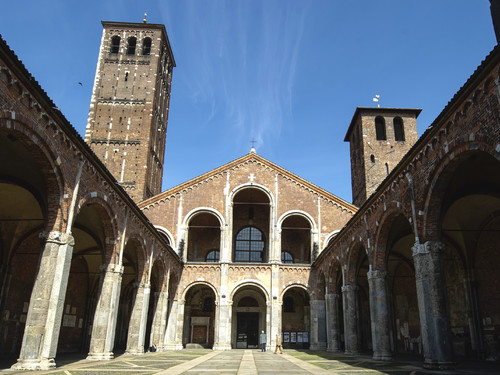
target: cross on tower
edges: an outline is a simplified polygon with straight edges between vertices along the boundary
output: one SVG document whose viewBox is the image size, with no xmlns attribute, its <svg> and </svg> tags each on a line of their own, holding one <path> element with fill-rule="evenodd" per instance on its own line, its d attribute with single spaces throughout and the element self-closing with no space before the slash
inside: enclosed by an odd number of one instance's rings
<svg viewBox="0 0 500 375">
<path fill-rule="evenodd" d="M 252 143 L 252 148 L 255 148 L 255 143 L 258 142 L 254 139 L 253 139 L 249 142 Z"/>
<path fill-rule="evenodd" d="M 249 177 L 248 175 L 248 179 L 252 182 L 255 180 L 255 176 L 252 172 Z"/>
</svg>

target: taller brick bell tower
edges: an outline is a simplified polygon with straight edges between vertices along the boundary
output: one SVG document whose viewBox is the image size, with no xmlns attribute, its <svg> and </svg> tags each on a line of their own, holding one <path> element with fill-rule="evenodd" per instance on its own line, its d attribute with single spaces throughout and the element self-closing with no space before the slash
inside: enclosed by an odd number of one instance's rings
<svg viewBox="0 0 500 375">
<path fill-rule="evenodd" d="M 344 141 L 350 142 L 352 192 L 353 204 L 360 207 L 374 191 L 410 149 L 418 139 L 416 120 L 422 109 L 388 108 L 377 108 L 357 107 L 345 137 Z"/>
<path fill-rule="evenodd" d="M 103 32 L 85 136 L 85 140 L 122 186 L 137 203 L 161 192 L 165 146 L 171 87 L 172 73 L 175 62 L 164 25 L 158 24 L 148 24 L 144 18 L 143 23 L 103 22 Z"/>
</svg>

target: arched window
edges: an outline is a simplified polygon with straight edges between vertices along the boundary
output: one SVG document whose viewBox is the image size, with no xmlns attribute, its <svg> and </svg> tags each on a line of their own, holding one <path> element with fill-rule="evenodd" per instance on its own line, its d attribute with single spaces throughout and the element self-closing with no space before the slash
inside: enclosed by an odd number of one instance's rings
<svg viewBox="0 0 500 375">
<path fill-rule="evenodd" d="M 127 55 L 135 55 L 136 47 L 137 40 L 136 37 L 130 37 L 128 38 Z"/>
<path fill-rule="evenodd" d="M 219 262 L 220 256 L 220 251 L 216 249 L 215 249 L 208 252 L 205 259 L 206 262 Z"/>
<path fill-rule="evenodd" d="M 387 139 L 386 134 L 386 130 L 385 121 L 383 117 L 378 116 L 378 117 L 375 118 L 376 138 L 376 140 L 385 140 Z"/>
<path fill-rule="evenodd" d="M 264 251 L 265 243 L 263 233 L 258 229 L 256 227 L 248 226 L 239 231 L 236 237 L 235 250 L 235 262 L 264 262 Z"/>
<path fill-rule="evenodd" d="M 145 39 L 144 37 L 142 48 L 142 55 L 150 55 L 151 51 L 151 45 L 152 41 L 151 38 L 147 37 Z"/>
<path fill-rule="evenodd" d="M 293 263 L 293 257 L 291 253 L 287 251 L 283 250 L 281 253 L 281 259 L 282 263 Z"/>
<path fill-rule="evenodd" d="M 119 53 L 119 49 L 120 43 L 121 38 L 118 36 L 113 36 L 111 39 L 111 44 L 110 53 Z"/>
<path fill-rule="evenodd" d="M 395 138 L 396 141 L 405 141 L 405 136 L 404 131 L 403 120 L 399 117 L 395 117 L 393 120 L 393 122 Z"/>
</svg>

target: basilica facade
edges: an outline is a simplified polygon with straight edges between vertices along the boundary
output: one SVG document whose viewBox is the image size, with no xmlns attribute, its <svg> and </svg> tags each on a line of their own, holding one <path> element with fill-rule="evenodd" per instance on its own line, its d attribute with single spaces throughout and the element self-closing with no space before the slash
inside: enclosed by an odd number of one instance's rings
<svg viewBox="0 0 500 375">
<path fill-rule="evenodd" d="M 18 358 L 14 369 L 46 369 L 54 367 L 57 353 L 83 352 L 89 360 L 111 359 L 119 351 L 140 355 L 154 342 L 160 351 L 202 347 L 223 350 L 258 347 L 258 333 L 265 331 L 270 345 L 281 335 L 284 347 L 345 352 L 350 354 L 371 353 L 374 359 L 387 360 L 401 353 L 418 356 L 427 368 L 450 368 L 459 358 L 500 359 L 500 196 L 500 50 L 495 47 L 419 139 L 415 128 L 420 109 L 396 108 L 357 108 L 344 140 L 351 145 L 353 205 L 251 151 L 237 159 L 161 193 L 171 84 L 175 62 L 163 24 L 105 22 L 85 139 L 78 134 L 2 39 L 0 46 L 0 292 L 0 353 Z"/>
</svg>

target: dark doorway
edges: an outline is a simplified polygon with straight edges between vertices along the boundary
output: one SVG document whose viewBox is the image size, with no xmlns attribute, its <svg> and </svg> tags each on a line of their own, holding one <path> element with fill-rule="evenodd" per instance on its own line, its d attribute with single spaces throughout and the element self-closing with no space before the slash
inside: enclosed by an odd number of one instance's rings
<svg viewBox="0 0 500 375">
<path fill-rule="evenodd" d="M 259 331 L 259 312 L 237 312 L 237 348 L 258 348 L 259 344 Z"/>
</svg>

